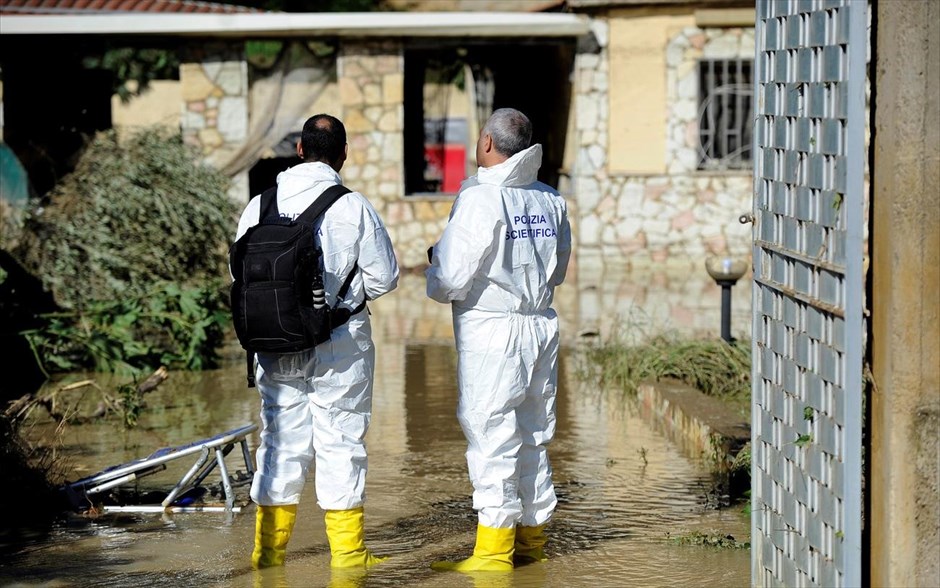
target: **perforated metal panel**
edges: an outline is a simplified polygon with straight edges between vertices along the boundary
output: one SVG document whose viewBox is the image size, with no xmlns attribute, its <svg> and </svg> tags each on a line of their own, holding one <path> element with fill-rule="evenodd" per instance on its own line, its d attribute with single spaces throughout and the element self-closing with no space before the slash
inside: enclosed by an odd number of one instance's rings
<svg viewBox="0 0 940 588">
<path fill-rule="evenodd" d="M 752 441 L 752 583 L 761 586 L 857 586 L 861 584 L 861 507 L 863 306 L 863 196 L 867 3 L 863 0 L 757 0 L 754 150 L 754 281 Z"/>
</svg>

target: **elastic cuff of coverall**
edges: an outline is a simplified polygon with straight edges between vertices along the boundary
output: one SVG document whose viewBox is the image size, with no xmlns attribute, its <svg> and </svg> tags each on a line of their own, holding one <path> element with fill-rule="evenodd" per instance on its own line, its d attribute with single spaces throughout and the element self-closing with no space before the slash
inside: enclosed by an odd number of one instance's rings
<svg viewBox="0 0 940 588">
<path fill-rule="evenodd" d="M 547 524 L 551 521 L 553 512 L 548 514 L 524 514 L 518 521 L 516 525 L 530 527 L 539 526 Z"/>
<path fill-rule="evenodd" d="M 328 501 L 318 500 L 317 503 L 322 510 L 327 511 L 349 510 L 364 507 L 364 499 L 345 499 L 341 500 L 336 500 Z"/>
<path fill-rule="evenodd" d="M 479 524 L 489 528 L 513 528 L 519 524 L 519 515 L 509 515 L 504 513 L 492 514 L 486 514 L 482 511 L 478 513 L 478 522 Z"/>
<path fill-rule="evenodd" d="M 274 490 L 270 481 L 267 483 L 257 484 L 257 474 L 254 482 L 250 491 L 251 500 L 256 504 L 266 506 L 286 506 L 299 504 L 302 492 L 286 492 Z M 264 491 L 260 488 L 266 488 Z"/>
</svg>

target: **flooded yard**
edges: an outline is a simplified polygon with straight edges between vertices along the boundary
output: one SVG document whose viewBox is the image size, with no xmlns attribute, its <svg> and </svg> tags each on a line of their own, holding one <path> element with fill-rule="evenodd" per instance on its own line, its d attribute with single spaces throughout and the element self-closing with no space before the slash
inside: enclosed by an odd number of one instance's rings
<svg viewBox="0 0 940 588">
<path fill-rule="evenodd" d="M 629 315 L 643 283 L 621 280 L 612 285 L 560 291 L 557 306 L 566 333 L 561 362 L 556 441 L 549 447 L 559 505 L 549 528 L 548 563 L 521 567 L 509 575 L 466 575 L 431 571 L 430 562 L 469 555 L 476 525 L 464 455 L 465 443 L 456 420 L 455 358 L 449 309 L 425 300 L 423 276 L 405 275 L 399 291 L 371 305 L 377 352 L 373 423 L 368 436 L 369 462 L 366 509 L 366 543 L 375 553 L 393 557 L 365 573 L 331 573 L 322 512 L 315 502 L 313 480 L 308 480 L 284 568 L 254 572 L 248 566 L 254 531 L 254 508 L 241 513 L 106 514 L 96 518 L 73 516 L 0 561 L 0 584 L 56 586 L 232 586 L 362 587 L 377 586 L 459 587 L 748 586 L 750 557 L 747 549 L 719 549 L 677 544 L 673 539 L 693 531 L 717 530 L 747 542 L 750 523 L 737 508 L 716 510 L 709 473 L 641 419 L 633 403 L 578 380 L 577 332 L 611 329 L 612 317 Z M 175 373 L 147 398 L 137 428 L 126 431 L 116 423 L 68 426 L 56 454 L 69 465 L 72 480 L 151 453 L 156 448 L 187 443 L 258 421 L 258 393 L 245 387 L 243 358 L 237 345 L 231 346 L 223 369 L 198 373 Z M 691 331 L 717 321 L 718 287 L 704 282 L 690 288 L 689 309 L 664 311 L 676 322 L 687 320 Z M 39 419 L 25 429 L 31 440 L 47 439 L 55 425 Z M 657 317 L 669 297 L 650 289 L 647 296 L 657 304 L 646 316 Z M 169 488 L 179 475 L 173 468 L 147 479 L 149 483 L 166 480 Z M 713 294 L 715 306 L 701 317 L 696 309 Z M 258 446 L 255 432 L 248 445 Z"/>
</svg>

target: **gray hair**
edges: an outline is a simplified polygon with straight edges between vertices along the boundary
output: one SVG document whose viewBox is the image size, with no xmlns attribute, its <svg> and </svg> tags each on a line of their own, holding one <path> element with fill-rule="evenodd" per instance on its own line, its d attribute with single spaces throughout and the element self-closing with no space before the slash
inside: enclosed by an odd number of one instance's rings
<svg viewBox="0 0 940 588">
<path fill-rule="evenodd" d="M 532 135 L 532 126 L 530 120 L 521 112 L 512 108 L 500 108 L 493 112 L 487 121 L 482 132 L 491 136 L 495 150 L 506 157 L 510 157 L 530 146 Z"/>
</svg>

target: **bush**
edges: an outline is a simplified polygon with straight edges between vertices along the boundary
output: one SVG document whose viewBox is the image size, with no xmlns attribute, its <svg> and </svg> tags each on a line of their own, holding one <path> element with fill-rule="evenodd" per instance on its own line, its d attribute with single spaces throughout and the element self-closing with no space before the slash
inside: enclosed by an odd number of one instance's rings
<svg viewBox="0 0 940 588">
<path fill-rule="evenodd" d="M 227 195 L 228 179 L 216 169 L 197 163 L 199 157 L 183 144 L 180 136 L 160 127 L 147 129 L 120 140 L 114 130 L 98 134 L 81 157 L 75 170 L 49 193 L 47 206 L 34 205 L 27 218 L 22 246 L 16 252 L 31 273 L 39 277 L 61 310 L 40 314 L 41 323 L 25 333 L 36 356 L 46 373 L 88 368 L 109 371 L 135 371 L 164 366 L 197 369 L 215 366 L 217 348 L 230 321 L 224 285 L 228 283 L 227 245 L 235 230 L 237 208 Z"/>
<path fill-rule="evenodd" d="M 80 313 L 59 312 L 42 315 L 46 322 L 39 328 L 23 332 L 46 373 L 72 371 L 88 368 L 103 372 L 136 373 L 161 365 L 173 368 L 198 370 L 215 367 L 217 363 L 217 350 L 231 321 L 223 290 L 217 282 L 203 287 L 182 288 L 176 284 L 166 283 L 143 296 L 113 302 L 91 303 Z"/>
<path fill-rule="evenodd" d="M 20 254 L 31 271 L 40 277 L 62 308 L 80 310 L 90 305 L 144 296 L 165 281 L 194 286 L 225 275 L 227 244 L 234 232 L 237 209 L 227 195 L 228 179 L 216 169 L 196 163 L 199 157 L 183 144 L 180 136 L 155 126 L 120 140 L 114 130 L 98 134 L 81 157 L 76 169 L 49 193 L 49 206 L 33 208 L 25 226 L 32 238 Z"/>
</svg>

